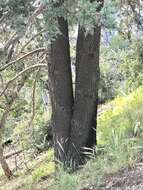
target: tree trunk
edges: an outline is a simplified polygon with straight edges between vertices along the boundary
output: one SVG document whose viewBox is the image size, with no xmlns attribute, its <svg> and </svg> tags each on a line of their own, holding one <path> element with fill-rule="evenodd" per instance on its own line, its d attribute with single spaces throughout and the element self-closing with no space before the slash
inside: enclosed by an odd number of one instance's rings
<svg viewBox="0 0 143 190">
<path fill-rule="evenodd" d="M 12 175 L 12 173 L 7 163 L 3 154 L 3 148 L 4 147 L 0 146 L 0 163 L 3 170 L 7 178 L 10 179 Z"/>
<path fill-rule="evenodd" d="M 70 52 L 68 30 L 68 25 L 67 21 L 63 17 L 57 18 L 61 34 L 58 35 L 55 40 L 51 45 L 50 49 L 50 53 L 48 63 L 49 85 L 51 101 L 52 105 L 52 114 L 53 130 L 54 142 L 55 158 L 59 161 L 63 163 L 67 162 L 69 165 L 72 161 L 72 166 L 76 169 L 79 165 L 84 163 L 83 154 L 83 147 L 92 148 L 96 143 L 97 106 L 98 96 L 98 86 L 100 73 L 99 66 L 99 59 L 100 39 L 101 27 L 96 25 L 92 35 L 91 33 L 86 34 L 86 30 L 80 26 L 77 40 L 76 59 L 76 72 L 75 93 L 75 97 L 73 102 L 73 97 L 72 78 L 71 71 Z"/>
<path fill-rule="evenodd" d="M 68 151 L 68 145 L 70 133 L 70 127 L 72 111 L 73 101 L 72 79 L 71 70 L 70 51 L 69 42 L 68 29 L 68 25 L 67 21 L 64 18 L 60 17 L 58 19 L 59 29 L 61 33 L 56 38 L 54 42 L 52 42 L 50 49 L 50 54 L 48 62 L 48 68 L 49 84 L 50 94 L 52 106 L 52 121 L 54 141 L 55 157 L 57 161 L 64 163 L 66 159 L 67 149 Z"/>
<path fill-rule="evenodd" d="M 99 73 L 99 61 L 100 33 L 101 29 L 98 25 L 94 30 L 94 34 L 87 34 L 86 36 L 84 29 L 80 27 L 77 42 L 77 52 L 76 69 L 76 73 L 75 96 L 75 100 L 74 104 L 73 115 L 71 123 L 71 139 L 69 152 L 69 156 L 70 156 L 69 160 L 72 160 L 72 166 L 75 168 L 84 163 L 83 155 L 82 155 L 84 147 L 88 148 L 92 148 L 96 143 L 96 129 L 97 107 L 98 95 Z"/>
</svg>

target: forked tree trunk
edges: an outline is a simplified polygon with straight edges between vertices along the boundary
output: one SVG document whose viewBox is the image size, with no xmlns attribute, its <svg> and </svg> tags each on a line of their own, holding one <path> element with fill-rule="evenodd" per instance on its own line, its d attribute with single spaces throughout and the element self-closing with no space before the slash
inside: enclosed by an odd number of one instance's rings
<svg viewBox="0 0 143 190">
<path fill-rule="evenodd" d="M 56 37 L 55 41 L 51 45 L 50 50 L 50 54 L 48 62 L 49 80 L 49 86 L 50 94 L 52 105 L 52 114 L 53 130 L 54 140 L 55 158 L 59 161 L 63 163 L 68 162 L 68 164 L 72 163 L 72 167 L 76 169 L 79 165 L 84 163 L 83 155 L 84 147 L 88 148 L 92 148 L 96 143 L 97 105 L 98 97 L 99 71 L 99 58 L 100 40 L 101 26 L 95 26 L 94 32 L 86 35 L 85 29 L 80 27 L 79 30 L 77 42 L 76 59 L 76 71 L 75 94 L 74 102 L 73 100 L 72 80 L 69 47 L 68 24 L 65 19 L 61 17 L 56 19 L 58 19 L 59 27 L 61 34 Z"/>
<path fill-rule="evenodd" d="M 50 50 L 50 54 L 48 62 L 49 87 L 52 106 L 52 115 L 53 135 L 54 141 L 55 157 L 57 161 L 64 163 L 66 159 L 67 149 L 68 151 L 68 145 L 70 133 L 70 127 L 72 112 L 73 100 L 72 81 L 70 55 L 69 39 L 68 32 L 68 24 L 66 20 L 63 20 L 65 19 L 61 17 L 59 18 L 58 19 L 59 29 L 61 33 L 61 35 L 59 34 L 55 40 L 51 45 Z"/>
</svg>

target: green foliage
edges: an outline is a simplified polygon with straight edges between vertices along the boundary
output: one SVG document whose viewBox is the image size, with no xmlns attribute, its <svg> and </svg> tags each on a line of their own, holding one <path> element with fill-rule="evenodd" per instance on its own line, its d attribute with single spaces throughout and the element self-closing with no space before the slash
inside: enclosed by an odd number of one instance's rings
<svg viewBox="0 0 143 190">
<path fill-rule="evenodd" d="M 35 153 L 39 153 L 51 147 L 53 142 L 52 139 L 52 133 L 50 124 L 51 123 L 47 121 L 50 119 L 50 115 L 47 112 L 43 113 L 43 110 L 40 114 L 40 109 L 36 109 L 38 110 L 34 119 L 32 126 L 29 129 L 29 124 L 31 115 L 30 114 L 26 115 L 22 114 L 21 118 L 20 116 L 20 121 L 17 122 L 15 127 L 11 135 L 15 140 L 20 141 L 20 145 L 21 143 L 26 149 L 30 149 L 31 151 Z"/>
<path fill-rule="evenodd" d="M 102 46 L 101 49 L 101 58 L 100 62 L 101 78 L 99 90 L 99 96 L 100 102 L 104 102 L 112 99 L 119 95 L 123 94 L 127 94 L 131 92 L 140 86 L 143 85 L 143 64 L 142 45 L 143 43 L 142 38 L 131 43 L 118 34 L 116 34 L 116 35 L 112 37 L 109 46 Z"/>
<path fill-rule="evenodd" d="M 93 185 L 100 186 L 104 179 L 105 175 L 113 173 L 118 171 L 126 167 L 133 167 L 136 162 L 141 158 L 141 153 L 143 149 L 142 147 L 143 143 L 142 141 L 143 133 L 143 121 L 142 117 L 143 109 L 143 87 L 141 87 L 129 95 L 125 97 L 120 97 L 109 103 L 106 106 L 105 112 L 100 115 L 98 119 L 98 145 L 96 148 L 96 155 L 94 150 L 89 156 L 90 160 L 85 167 L 77 173 L 73 174 L 69 174 L 62 171 L 58 176 L 56 184 L 53 188 L 60 189 L 65 187 L 69 189 L 73 187 L 76 190 L 84 188 L 89 185 Z M 135 135 L 134 131 L 135 127 L 137 127 L 136 123 L 141 123 L 138 126 L 138 131 Z"/>
<path fill-rule="evenodd" d="M 79 0 L 81 1 L 78 1 L 77 7 L 78 11 L 77 10 L 76 17 L 77 17 L 80 24 L 82 26 L 85 28 L 86 28 L 87 32 L 88 32 L 92 31 L 96 24 L 99 23 L 100 25 L 100 17 L 97 13 L 96 11 L 99 9 L 100 4 L 96 2 L 97 1 L 91 3 L 90 1 L 83 0 Z"/>
<path fill-rule="evenodd" d="M 135 163 L 142 156 L 143 144 L 142 140 L 143 134 L 143 121 L 142 117 L 143 109 L 143 87 L 137 88 L 137 90 L 126 96 L 117 98 L 113 101 L 105 105 L 105 111 L 103 105 L 103 113 L 99 116 L 98 121 L 98 145 L 96 149 L 96 155 L 94 151 L 89 155 L 90 159 L 84 168 L 75 173 L 72 174 L 65 171 L 61 168 L 57 171 L 56 177 L 56 181 L 51 181 L 51 176 L 55 170 L 53 162 L 53 150 L 51 150 L 46 153 L 39 155 L 37 159 L 30 163 L 32 172 L 27 176 L 27 180 L 23 182 L 21 189 L 31 189 L 36 186 L 40 183 L 42 179 L 47 179 L 44 182 L 44 188 L 55 190 L 60 190 L 64 189 L 71 190 L 78 190 L 84 188 L 89 185 L 93 184 L 99 187 L 106 175 L 117 171 L 126 167 L 133 167 Z M 40 187 L 41 190 L 43 189 L 43 183 Z M 21 183 L 20 179 L 17 183 Z"/>
<path fill-rule="evenodd" d="M 99 117 L 98 121 L 99 125 L 98 130 L 98 140 L 99 144 L 104 144 L 111 140 L 112 140 L 112 136 L 114 132 L 115 131 L 121 135 L 121 136 L 124 135 L 128 137 L 130 136 L 133 137 L 134 133 L 133 135 L 134 128 L 139 121 L 140 125 L 139 128 L 143 128 L 143 124 L 142 115 L 141 117 L 143 110 L 143 88 L 141 87 L 129 95 L 125 97 L 120 97 L 114 100 L 110 103 L 108 105 L 107 111 L 106 111 Z"/>
<path fill-rule="evenodd" d="M 116 6 L 114 2 L 112 1 L 107 1 L 109 2 L 105 2 L 104 5 L 104 6 L 101 12 L 101 22 L 104 26 L 105 28 L 112 29 L 116 27 L 117 23 L 115 18 L 118 16 L 118 11 L 119 11 Z"/>
<path fill-rule="evenodd" d="M 99 95 L 99 102 L 101 103 L 107 101 L 108 101 L 114 98 L 119 94 L 121 82 L 121 76 L 119 72 L 118 74 L 119 66 L 117 65 L 112 63 L 114 57 L 112 56 L 113 59 L 110 58 L 110 54 L 108 59 L 108 54 L 105 59 L 101 59 L 100 68 L 101 74 L 100 78 Z"/>
<path fill-rule="evenodd" d="M 7 12 L 7 11 L 11 12 L 11 16 L 12 15 L 10 19 L 10 22 L 7 22 L 7 26 L 9 24 L 11 29 L 12 29 L 16 30 L 19 34 L 23 34 L 25 32 L 26 26 L 26 20 L 31 10 L 31 1 L 27 0 L 23 1 L 24 0 L 10 0 L 4 1 L 2 0 L 0 3 L 0 10 L 3 12 Z"/>
<path fill-rule="evenodd" d="M 48 163 L 44 163 L 41 165 L 36 169 L 32 172 L 32 178 L 34 183 L 35 183 L 42 179 L 42 177 L 47 177 L 47 176 L 52 174 L 53 172 L 54 174 L 55 168 L 54 163 L 50 162 Z"/>
<path fill-rule="evenodd" d="M 44 27 L 48 28 L 48 35 L 49 39 L 54 39 L 55 37 L 59 32 L 57 20 L 57 17 L 63 17 L 68 20 L 69 23 L 71 27 L 72 27 L 79 24 L 81 24 L 79 25 L 85 29 L 85 33 L 92 33 L 95 26 L 103 24 L 105 26 L 109 28 L 111 28 L 116 24 L 114 19 L 116 14 L 114 3 L 110 2 L 105 4 L 104 7 L 103 7 L 101 2 L 94 1 L 80 0 L 72 0 L 66 1 L 59 5 L 59 1 L 55 1 L 54 3 L 48 0 L 42 0 L 42 2 L 48 6 L 48 11 L 47 11 L 43 14 L 44 22 Z M 99 14 L 99 9 L 100 11 L 102 8 L 102 10 Z"/>
<path fill-rule="evenodd" d="M 64 190 L 62 189 L 71 190 L 75 190 L 77 189 L 78 177 L 79 176 L 77 176 L 73 174 L 73 175 L 66 172 L 62 169 L 59 169 L 58 172 L 57 177 L 57 181 L 55 185 L 54 185 L 52 189 L 55 190 Z"/>
<path fill-rule="evenodd" d="M 35 149 L 36 153 L 37 151 L 38 153 L 48 149 L 49 148 L 53 145 L 53 140 L 52 129 L 50 123 L 51 122 L 44 124 L 46 123 L 41 124 L 43 123 L 35 122 L 33 131 L 32 132 L 32 138 L 30 144 L 31 144 L 31 148 Z"/>
<path fill-rule="evenodd" d="M 127 92 L 130 92 L 134 90 L 140 86 L 143 85 L 143 60 L 142 49 L 143 43 L 141 39 L 139 39 L 141 40 L 134 43 L 132 49 L 135 51 L 131 51 L 124 57 L 124 61 L 122 65 L 121 66 L 121 71 L 125 81 L 126 89 Z"/>
</svg>

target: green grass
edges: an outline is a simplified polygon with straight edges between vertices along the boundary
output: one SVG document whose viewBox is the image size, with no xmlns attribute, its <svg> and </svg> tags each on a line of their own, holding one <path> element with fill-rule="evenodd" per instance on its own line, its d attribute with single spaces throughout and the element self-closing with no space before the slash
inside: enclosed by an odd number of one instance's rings
<svg viewBox="0 0 143 190">
<path fill-rule="evenodd" d="M 116 172 L 124 168 L 129 167 L 134 167 L 135 163 L 139 160 L 142 155 L 143 149 L 143 144 L 142 140 L 143 134 L 143 87 L 141 87 L 129 95 L 124 97 L 118 97 L 113 101 L 106 104 L 106 109 L 98 118 L 98 145 L 96 149 L 96 154 L 91 154 L 90 159 L 83 169 L 80 170 L 75 173 L 69 173 L 60 168 L 56 175 L 56 180 L 54 180 L 54 176 L 52 176 L 55 170 L 53 162 L 53 151 L 51 150 L 48 152 L 43 154 L 36 160 L 32 162 L 30 167 L 31 169 L 30 173 L 23 171 L 16 180 L 6 183 L 7 188 L 9 184 L 12 187 L 10 184 L 17 184 L 12 188 L 8 190 L 15 190 L 20 184 L 19 190 L 33 190 L 64 190 L 62 189 L 70 190 L 78 190 L 89 185 L 95 185 L 99 186 L 106 175 Z M 41 179 L 46 176 L 50 176 L 45 180 Z M 26 180 L 21 180 L 24 178 Z"/>
<path fill-rule="evenodd" d="M 134 165 L 140 158 L 142 153 L 143 147 L 142 137 L 143 137 L 143 87 L 141 87 L 129 95 L 124 97 L 119 97 L 114 100 L 106 105 L 106 110 L 98 119 L 98 140 L 97 153 L 90 156 L 90 160 L 83 169 L 78 172 L 79 173 L 69 175 L 68 173 L 63 172 L 59 177 L 56 183 L 57 183 L 53 189 L 56 187 L 56 190 L 65 189 L 81 189 L 89 185 L 95 185 L 99 186 L 102 182 L 103 178 L 107 175 L 118 171 L 126 167 L 134 167 Z"/>
<path fill-rule="evenodd" d="M 0 190 L 41 190 L 44 188 L 42 187 L 47 187 L 48 188 L 53 182 L 54 179 L 53 174 L 55 171 L 55 166 L 53 160 L 53 151 L 52 149 L 48 151 L 41 154 L 34 160 L 30 162 L 29 161 L 27 165 L 29 169 L 28 171 L 26 168 L 24 168 L 16 172 L 13 174 L 17 177 L 13 177 L 10 181 L 5 178 L 4 175 L 1 174 L 0 179 Z M 46 177 L 48 177 L 46 181 L 45 182 L 44 179 Z M 43 186 L 43 182 L 44 180 L 44 186 Z"/>
</svg>

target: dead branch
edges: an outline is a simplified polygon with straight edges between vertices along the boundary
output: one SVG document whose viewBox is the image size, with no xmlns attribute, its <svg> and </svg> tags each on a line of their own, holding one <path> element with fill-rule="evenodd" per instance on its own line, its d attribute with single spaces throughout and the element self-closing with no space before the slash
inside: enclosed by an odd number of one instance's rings
<svg viewBox="0 0 143 190">
<path fill-rule="evenodd" d="M 47 64 L 37 64 L 30 66 L 26 68 L 22 71 L 20 72 L 7 83 L 3 91 L 1 92 L 0 97 L 4 94 L 10 84 L 14 81 L 19 77 L 28 71 L 34 69 L 42 67 L 47 67 Z"/>
<path fill-rule="evenodd" d="M 28 126 L 30 127 L 34 119 L 35 115 L 35 99 L 36 89 L 36 85 L 38 78 L 39 73 L 41 68 L 37 71 L 35 78 L 34 83 L 33 81 L 33 86 L 32 99 L 32 113 Z"/>
<path fill-rule="evenodd" d="M 11 157 L 19 154 L 23 152 L 23 150 L 19 150 L 19 151 L 8 154 L 5 156 L 5 160 L 6 159 L 12 158 Z"/>
<path fill-rule="evenodd" d="M 8 63 L 0 68 L 0 72 L 1 72 L 6 69 L 10 66 L 24 59 L 29 56 L 35 54 L 33 53 L 38 53 L 46 50 L 44 49 L 46 48 L 41 48 L 34 50 L 30 52 L 29 52 L 23 56 L 15 60 Z"/>
</svg>

